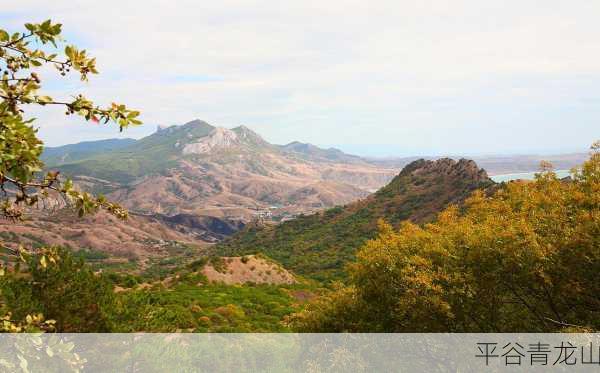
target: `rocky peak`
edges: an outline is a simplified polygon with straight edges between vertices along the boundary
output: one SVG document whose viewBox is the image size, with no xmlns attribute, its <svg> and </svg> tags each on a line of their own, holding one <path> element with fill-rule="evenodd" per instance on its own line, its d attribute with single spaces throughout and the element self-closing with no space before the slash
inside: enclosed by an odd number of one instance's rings
<svg viewBox="0 0 600 373">
<path fill-rule="evenodd" d="M 162 125 L 158 125 L 155 133 L 158 134 L 165 134 L 169 133 L 176 128 L 175 127 L 175 126 Z"/>
<path fill-rule="evenodd" d="M 465 159 L 456 160 L 448 158 L 443 158 L 436 160 L 429 160 L 419 159 L 408 164 L 389 184 L 378 191 L 378 195 L 403 194 L 410 189 L 431 195 L 442 194 L 452 195 L 454 197 L 447 197 L 453 200 L 458 195 L 465 197 L 477 188 L 486 188 L 494 183 L 488 176 L 485 170 L 479 168 L 474 161 Z"/>
<path fill-rule="evenodd" d="M 410 163 L 401 171 L 400 176 L 433 174 L 442 175 L 455 176 L 479 182 L 480 181 L 488 181 L 490 180 L 485 170 L 478 167 L 475 161 L 466 159 L 463 158 L 457 161 L 450 158 L 443 158 L 436 160 L 428 160 L 420 159 Z"/>
<path fill-rule="evenodd" d="M 182 125 L 183 128 L 187 128 L 204 127 L 213 127 L 208 123 L 204 121 L 199 119 L 195 119 Z"/>
<path fill-rule="evenodd" d="M 238 146 L 241 142 L 236 132 L 222 127 L 216 127 L 206 136 L 198 139 L 198 141 L 187 144 L 183 149 L 183 154 L 205 154 L 217 149 L 223 149 Z"/>
<path fill-rule="evenodd" d="M 169 135 L 177 133 L 185 133 L 190 134 L 195 133 L 199 134 L 204 133 L 213 129 L 214 127 L 204 121 L 197 119 L 186 123 L 182 125 L 163 125 L 165 124 L 158 125 L 155 134 L 160 135 Z"/>
<path fill-rule="evenodd" d="M 262 137 L 252 130 L 245 126 L 241 125 L 232 129 L 232 131 L 236 133 L 241 141 L 247 144 L 258 146 L 270 146 Z"/>
</svg>

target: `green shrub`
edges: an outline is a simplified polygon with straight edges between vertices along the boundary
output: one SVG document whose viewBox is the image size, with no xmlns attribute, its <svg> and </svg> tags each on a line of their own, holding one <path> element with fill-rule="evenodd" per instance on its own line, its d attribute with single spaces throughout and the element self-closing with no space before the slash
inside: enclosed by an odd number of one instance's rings
<svg viewBox="0 0 600 373">
<path fill-rule="evenodd" d="M 210 263 L 216 271 L 221 273 L 225 273 L 227 268 L 227 265 L 225 261 L 222 257 L 218 256 L 211 256 L 209 260 Z"/>
<path fill-rule="evenodd" d="M 68 251 L 64 249 L 57 249 L 58 259 L 55 264 L 45 262 L 45 266 L 40 263 L 41 258 L 39 254 L 27 258 L 25 268 L 19 271 L 12 271 L 1 277 L 0 288 L 4 304 L 7 311 L 12 313 L 16 319 L 21 319 L 30 314 L 41 313 L 48 319 L 56 320 L 56 328 L 58 332 L 105 332 L 110 331 L 109 313 L 114 305 L 114 299 L 113 286 L 106 277 L 94 274 L 81 258 L 76 258 Z"/>
<path fill-rule="evenodd" d="M 193 271 L 197 271 L 202 269 L 208 262 L 209 258 L 205 256 L 204 256 L 199 259 L 195 260 L 189 264 L 188 263 L 188 268 L 192 270 Z"/>
</svg>

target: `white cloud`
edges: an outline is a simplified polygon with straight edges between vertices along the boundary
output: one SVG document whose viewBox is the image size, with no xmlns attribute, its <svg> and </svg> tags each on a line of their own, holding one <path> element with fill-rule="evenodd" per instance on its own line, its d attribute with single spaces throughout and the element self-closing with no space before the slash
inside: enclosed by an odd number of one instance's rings
<svg viewBox="0 0 600 373">
<path fill-rule="evenodd" d="M 592 1 L 513 1 L 491 2 L 459 0 L 449 1 L 235 1 L 202 2 L 194 1 L 56 1 L 45 3 L 25 0 L 8 5 L 11 23 L 48 18 L 63 22 L 67 37 L 97 55 L 102 74 L 85 87 L 72 81 L 68 89 L 51 81 L 56 94 L 82 90 L 100 102 L 121 101 L 142 110 L 146 123 L 180 123 L 197 117 L 223 125 L 248 124 L 273 141 L 284 142 L 298 139 L 323 144 L 397 144 L 400 150 L 454 152 L 470 146 L 476 152 L 484 150 L 517 151 L 532 143 L 531 148 L 560 146 L 565 138 L 571 142 L 563 147 L 580 147 L 599 135 L 597 101 L 589 101 L 598 94 L 593 84 L 600 80 L 600 45 L 598 40 L 600 3 Z M 85 137 L 111 137 L 113 133 L 90 128 L 80 129 L 58 115 L 39 114 L 45 124 L 40 134 L 52 144 L 81 140 Z M 575 129 L 580 132 L 575 136 L 565 134 Z M 149 133 L 152 126 L 135 134 Z M 533 137 L 544 132 L 543 140 Z"/>
</svg>

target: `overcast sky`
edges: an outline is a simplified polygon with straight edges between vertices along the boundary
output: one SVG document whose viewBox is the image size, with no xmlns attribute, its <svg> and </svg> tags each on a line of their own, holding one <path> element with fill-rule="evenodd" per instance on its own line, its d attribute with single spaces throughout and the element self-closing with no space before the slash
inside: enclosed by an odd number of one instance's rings
<svg viewBox="0 0 600 373">
<path fill-rule="evenodd" d="M 51 18 L 62 23 L 67 42 L 75 43 L 97 57 L 101 74 L 82 85 L 75 79 L 55 79 L 46 73 L 47 92 L 59 98 L 82 92 L 102 104 L 118 101 L 141 110 L 145 126 L 124 135 L 138 138 L 153 132 L 157 124 L 179 124 L 197 118 L 225 127 L 246 125 L 276 144 L 295 140 L 336 147 L 355 153 L 384 156 L 454 154 L 568 152 L 586 149 L 600 133 L 600 0 L 407 1 L 229 1 L 225 0 L 117 1 L 35 1 L 19 0 L 2 5 L 0 27 L 16 31 L 23 23 Z M 119 136 L 115 128 L 83 123 L 52 109 L 35 113 L 43 140 L 52 145 Z"/>
</svg>

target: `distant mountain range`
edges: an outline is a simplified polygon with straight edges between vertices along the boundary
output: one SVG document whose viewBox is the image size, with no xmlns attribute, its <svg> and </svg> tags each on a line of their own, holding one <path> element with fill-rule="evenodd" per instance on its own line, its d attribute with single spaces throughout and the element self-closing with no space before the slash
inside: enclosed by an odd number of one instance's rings
<svg viewBox="0 0 600 373">
<path fill-rule="evenodd" d="M 445 157 L 432 157 L 425 156 L 377 158 L 352 155 L 335 148 L 323 148 L 307 143 L 295 141 L 285 145 L 270 144 L 245 126 L 240 126 L 230 130 L 212 126 L 200 120 L 195 120 L 180 126 L 159 126 L 156 133 L 140 140 L 128 139 L 113 139 L 85 142 L 69 145 L 45 148 L 43 158 L 46 164 L 51 168 L 61 167 L 74 174 L 96 174 L 106 176 L 107 180 L 115 180 L 126 183 L 154 171 L 160 171 L 170 166 L 166 161 L 181 158 L 192 154 L 219 155 L 226 148 L 232 149 L 245 147 L 282 153 L 304 160 L 319 163 L 365 164 L 385 169 L 386 174 L 391 170 L 398 172 L 406 165 L 418 159 L 435 160 Z M 569 169 L 582 163 L 589 157 L 587 152 L 549 155 L 503 155 L 473 156 L 467 157 L 475 161 L 491 175 L 506 174 L 537 171 L 542 160 L 551 162 L 556 169 Z M 108 171 L 96 168 L 124 154 L 128 155 L 124 161 L 118 161 Z M 384 184 L 385 180 L 367 183 L 375 189 Z M 206 138 L 182 150 L 193 139 Z M 460 159 L 464 156 L 450 156 L 444 158 Z M 330 178 L 334 179 L 344 176 L 338 174 Z M 362 187 L 364 183 L 357 183 Z M 351 185 L 355 184 L 350 180 Z"/>
<path fill-rule="evenodd" d="M 493 185 L 486 173 L 472 161 L 445 159 L 440 160 L 407 158 L 387 159 L 370 159 L 348 154 L 334 148 L 324 149 L 311 144 L 293 142 L 286 145 L 271 144 L 245 126 L 228 129 L 213 126 L 198 119 L 180 126 L 160 127 L 154 134 L 139 140 L 128 139 L 94 141 L 46 149 L 43 158 L 48 168 L 74 178 L 78 187 L 103 194 L 130 209 L 131 217 L 126 223 L 102 213 L 80 221 L 64 211 L 40 213 L 32 211 L 32 220 L 19 224 L 0 224 L 0 237 L 12 246 L 52 244 L 107 252 L 125 265 L 133 258 L 143 267 L 161 257 L 168 257 L 175 253 L 212 250 L 216 254 L 229 256 L 263 252 L 298 273 L 320 279 L 340 278 L 345 262 L 352 259 L 356 248 L 375 235 L 377 219 L 382 218 L 394 224 L 408 219 L 420 223 L 429 221 L 449 203 L 460 203 L 475 189 Z M 510 173 L 536 170 L 542 159 L 550 160 L 558 168 L 570 168 L 588 158 L 585 153 L 557 156 L 479 157 L 476 162 L 492 173 Z M 210 249 L 205 245 L 222 241 L 233 234 L 231 239 Z"/>
<path fill-rule="evenodd" d="M 237 237 L 223 246 L 229 254 L 250 251 L 260 244 L 273 256 L 301 272 L 340 271 L 340 261 L 374 231 L 375 218 L 382 217 L 394 222 L 406 219 L 425 222 L 449 202 L 462 199 L 471 188 L 454 190 L 446 187 L 463 181 L 434 176 L 441 169 L 429 165 L 446 165 L 451 173 L 466 166 L 470 186 L 478 180 L 473 166 L 462 161 L 451 167 L 447 160 L 430 163 L 431 159 L 414 162 L 416 158 L 370 159 L 348 154 L 334 148 L 324 149 L 311 144 L 293 142 L 286 145 L 271 144 L 247 127 L 241 126 L 231 129 L 215 127 L 199 119 L 179 126 L 159 127 L 155 133 L 139 140 L 121 139 L 94 141 L 45 149 L 43 157 L 48 169 L 59 170 L 64 175 L 72 177 L 80 188 L 103 194 L 127 207 L 133 215 L 126 224 L 107 217 L 96 218 L 93 228 L 85 228 L 72 220 L 68 225 L 76 231 L 67 234 L 61 217 L 58 222 L 43 216 L 28 223 L 22 232 L 47 242 L 78 247 L 94 247 L 104 250 L 129 250 L 140 254 L 162 250 L 165 242 L 176 241 L 202 245 L 207 242 L 217 242 L 255 221 L 290 221 L 273 231 L 265 230 L 254 231 L 255 223 L 250 224 L 246 234 Z M 586 153 L 550 157 L 528 156 L 475 158 L 490 174 L 535 171 L 542 159 L 550 160 L 559 168 L 569 168 L 586 160 Z M 320 257 L 317 270 L 311 263 L 294 263 L 293 254 L 299 251 Z M 416 165 L 430 177 L 406 179 L 407 172 Z M 401 185 L 390 199 L 383 198 L 395 185 Z M 290 244 L 287 254 L 279 254 L 284 241 Z M 323 213 L 309 215 L 327 208 L 345 205 Z M 426 187 L 415 187 L 423 179 Z"/>
<path fill-rule="evenodd" d="M 120 202 L 133 211 L 144 213 L 159 213 L 167 215 L 189 214 L 249 220 L 260 214 L 268 214 L 282 217 L 347 203 L 366 196 L 386 183 L 397 173 L 396 169 L 370 163 L 357 156 L 348 155 L 336 149 L 323 149 L 309 144 L 293 143 L 282 146 L 271 144 L 243 125 L 232 129 L 215 127 L 198 119 L 180 126 L 160 128 L 153 134 L 140 140 L 109 140 L 47 149 L 43 157 L 49 169 L 56 169 L 71 177 L 83 188 L 106 194 L 113 200 Z"/>
</svg>

